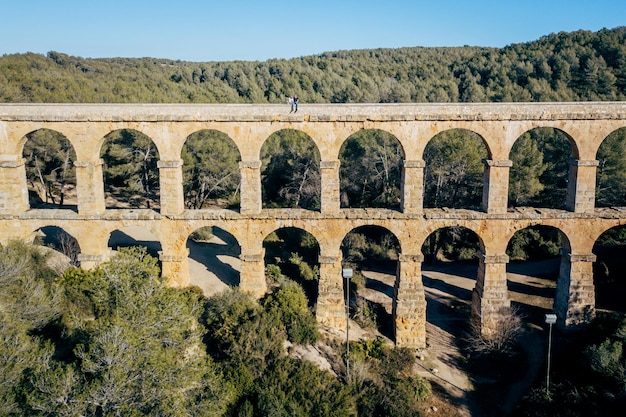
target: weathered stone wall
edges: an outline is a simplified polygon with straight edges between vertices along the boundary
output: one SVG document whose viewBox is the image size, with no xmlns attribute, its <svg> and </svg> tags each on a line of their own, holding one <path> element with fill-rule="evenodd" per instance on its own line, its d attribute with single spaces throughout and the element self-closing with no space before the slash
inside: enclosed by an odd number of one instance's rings
<svg viewBox="0 0 626 417">
<path fill-rule="evenodd" d="M 345 316 L 341 272 L 341 240 L 355 227 L 374 224 L 388 229 L 398 237 L 402 252 L 398 266 L 393 305 L 397 344 L 417 348 L 425 345 L 425 299 L 421 276 L 421 246 L 430 233 L 446 226 L 463 226 L 477 233 L 483 254 L 473 295 L 473 317 L 488 336 L 510 305 L 506 288 L 506 245 L 516 231 L 535 224 L 559 228 L 566 241 L 554 308 L 562 324 L 575 325 L 588 321 L 595 313 L 592 269 L 594 241 L 606 230 L 626 223 L 626 212 L 620 209 L 596 209 L 594 205 L 597 149 L 610 132 L 626 126 L 626 103 L 488 103 L 478 104 L 302 105 L 297 115 L 290 114 L 284 105 L 32 105 L 16 104 L 0 105 L 0 242 L 15 238 L 32 238 L 34 232 L 44 226 L 60 226 L 79 241 L 81 265 L 87 269 L 110 258 L 107 242 L 112 231 L 128 226 L 142 226 L 160 240 L 163 272 L 175 286 L 189 285 L 186 241 L 192 231 L 204 226 L 218 226 L 233 235 L 241 247 L 240 286 L 259 297 L 266 291 L 262 241 L 275 229 L 295 226 L 311 233 L 320 245 L 320 275 L 317 317 L 320 322 L 345 330 Z M 404 153 L 401 211 L 378 209 L 341 209 L 339 202 L 339 151 L 346 138 L 363 128 L 381 129 L 394 135 L 401 143 Z M 482 211 L 423 209 L 423 152 L 429 140 L 446 129 L 468 129 L 481 136 L 489 153 L 485 165 Z M 509 153 L 516 139 L 534 127 L 555 127 L 568 135 L 574 151 L 570 172 L 566 210 L 508 208 Z M 262 209 L 260 150 L 266 138 L 282 129 L 299 129 L 311 137 L 321 154 L 321 212 L 290 209 Z M 239 212 L 228 210 L 184 210 L 181 150 L 188 135 L 203 129 L 214 129 L 225 133 L 236 143 L 241 155 L 241 207 Z M 158 148 L 161 202 L 159 211 L 135 209 L 113 210 L 105 208 L 100 150 L 106 134 L 118 129 L 135 129 L 149 136 Z M 22 149 L 28 133 L 44 128 L 60 132 L 73 144 L 77 157 L 76 168 L 78 211 L 29 209 Z"/>
</svg>

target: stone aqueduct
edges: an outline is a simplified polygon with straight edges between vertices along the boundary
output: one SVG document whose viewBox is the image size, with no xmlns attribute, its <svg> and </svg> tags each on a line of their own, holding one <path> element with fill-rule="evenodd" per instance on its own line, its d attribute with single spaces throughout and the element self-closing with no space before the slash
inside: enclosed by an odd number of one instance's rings
<svg viewBox="0 0 626 417">
<path fill-rule="evenodd" d="M 281 227 L 296 227 L 311 233 L 319 243 L 320 278 L 316 314 L 319 322 L 340 329 L 346 329 L 343 296 L 341 242 L 348 232 L 362 225 L 376 225 L 393 232 L 401 244 L 399 257 L 393 304 L 396 343 L 400 346 L 423 347 L 426 342 L 426 302 L 421 271 L 422 257 L 421 246 L 429 234 L 442 227 L 463 226 L 477 233 L 482 251 L 472 301 L 472 318 L 480 323 L 487 336 L 510 307 L 506 283 L 507 243 L 516 231 L 535 224 L 556 227 L 565 237 L 554 305 L 561 325 L 581 324 L 594 316 L 593 245 L 597 238 L 610 228 L 626 224 L 626 212 L 618 208 L 596 209 L 594 203 L 598 146 L 613 131 L 626 126 L 626 103 L 526 103 L 504 104 L 477 104 L 303 105 L 297 114 L 287 114 L 283 105 L 110 105 L 0 104 L 0 241 L 31 238 L 41 226 L 59 226 L 77 239 L 81 250 L 79 259 L 83 268 L 90 268 L 108 259 L 112 250 L 107 245 L 112 231 L 128 226 L 140 226 L 152 232 L 160 241 L 162 270 L 173 286 L 185 286 L 189 282 L 186 241 L 193 231 L 204 226 L 218 226 L 233 235 L 241 247 L 240 287 L 260 297 L 265 291 L 263 239 Z M 339 152 L 344 140 L 357 131 L 370 128 L 384 130 L 397 137 L 404 151 L 401 210 L 375 209 L 344 209 L 340 207 Z M 565 210 L 509 209 L 507 205 L 511 148 L 518 136 L 536 127 L 554 127 L 565 133 L 573 147 Z M 448 129 L 467 129 L 481 136 L 489 154 L 485 162 L 482 210 L 423 209 L 424 148 L 432 137 Z M 321 211 L 294 209 L 262 209 L 260 149 L 267 137 L 283 128 L 304 131 L 315 143 L 321 155 Z M 203 129 L 214 129 L 226 133 L 240 149 L 241 196 L 240 210 L 189 210 L 184 207 L 181 150 L 188 135 Z M 160 209 L 105 209 L 101 148 L 107 134 L 118 129 L 137 129 L 151 138 L 159 150 Z M 76 153 L 77 210 L 30 209 L 22 150 L 28 134 L 43 128 L 61 132 L 72 144 Z"/>
</svg>

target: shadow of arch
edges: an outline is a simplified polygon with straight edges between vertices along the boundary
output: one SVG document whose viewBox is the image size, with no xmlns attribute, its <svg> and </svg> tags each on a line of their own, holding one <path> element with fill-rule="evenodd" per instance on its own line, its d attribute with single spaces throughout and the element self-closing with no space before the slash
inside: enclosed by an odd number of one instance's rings
<svg viewBox="0 0 626 417">
<path fill-rule="evenodd" d="M 132 129 L 120 129 L 111 132 L 105 136 L 100 153 L 101 157 L 104 162 L 103 171 L 106 208 L 141 208 L 156 209 L 160 208 L 159 171 L 157 165 L 159 158 L 159 153 L 157 147 L 151 139 L 143 133 Z"/>
<path fill-rule="evenodd" d="M 475 132 L 464 129 L 451 129 L 438 134 L 429 141 L 424 150 L 425 167 L 424 172 L 424 208 L 437 208 L 446 207 L 451 208 L 480 209 L 482 204 L 484 169 L 484 160 L 489 158 L 489 150 L 483 138 Z"/>
<path fill-rule="evenodd" d="M 517 138 L 510 152 L 509 158 L 512 162 L 509 179 L 508 207 L 528 206 L 533 207 L 563 209 L 565 206 L 570 167 L 570 159 L 578 157 L 578 151 L 575 143 L 569 135 L 559 129 L 548 127 L 537 127 L 526 132 Z"/>
<path fill-rule="evenodd" d="M 321 207 L 321 189 L 320 152 L 312 138 L 302 131 L 291 129 L 284 129 L 270 135 L 262 146 L 260 153 L 262 164 L 261 170 L 262 198 L 264 208 L 300 208 L 319 211 Z"/>
<path fill-rule="evenodd" d="M 596 192 L 595 201 L 597 207 L 621 207 L 626 206 L 626 160 L 624 156 L 626 153 L 626 127 L 614 131 L 604 139 L 598 149 L 596 157 L 598 164 L 596 175 Z"/>
<path fill-rule="evenodd" d="M 399 240 L 392 232 L 383 227 L 370 225 L 357 227 L 349 232 L 342 241 L 341 248 L 343 259 L 342 263 L 344 268 L 349 268 L 353 270 L 353 275 L 350 281 L 349 308 L 351 318 L 362 328 L 375 330 L 391 340 L 395 339 L 395 326 L 393 318 L 393 302 L 395 295 L 395 289 L 398 278 L 397 273 L 398 258 L 401 251 Z M 343 284 L 344 299 L 348 290 L 345 278 Z"/>
<path fill-rule="evenodd" d="M 371 207 L 386 208 L 400 210 L 401 191 L 402 162 L 405 158 L 404 151 L 400 142 L 396 137 L 388 132 L 377 129 L 362 129 L 346 139 L 339 152 L 340 168 L 340 203 L 342 208 L 360 208 Z"/>
<path fill-rule="evenodd" d="M 626 313 L 626 305 L 623 300 L 626 295 L 626 226 L 618 226 L 605 231 L 596 241 L 593 248 L 593 252 L 596 256 L 593 269 L 595 292 L 595 305 L 596 309 L 614 311 Z"/>
<path fill-rule="evenodd" d="M 319 291 L 319 256 L 320 250 L 318 241 L 314 236 L 305 230 L 293 227 L 286 227 L 275 230 L 264 239 L 263 244 L 265 251 L 264 259 L 267 279 L 270 287 L 279 284 L 282 279 L 287 278 L 292 280 L 302 286 L 308 300 L 309 307 L 314 307 L 317 303 Z"/>
<path fill-rule="evenodd" d="M 185 207 L 189 209 L 201 209 L 210 207 L 227 208 L 239 208 L 240 176 L 239 164 L 241 160 L 240 152 L 234 141 L 226 134 L 216 130 L 206 129 L 195 132 L 187 137 L 181 151 L 181 157 L 183 161 L 183 186 Z"/>
<path fill-rule="evenodd" d="M 549 226 L 538 225 L 527 227 L 516 232 L 508 242 L 506 253 L 509 257 L 509 262 L 507 266 L 507 286 L 512 307 L 514 307 L 525 320 L 540 325 L 544 322 L 544 314 L 553 311 L 557 287 L 560 277 L 561 249 L 569 251 L 569 244 L 567 239 L 559 229 Z"/>
<path fill-rule="evenodd" d="M 117 229 L 111 232 L 110 237 L 108 241 L 108 245 L 112 250 L 116 251 L 121 247 L 129 247 L 138 246 L 145 247 L 148 254 L 159 260 L 159 252 L 163 251 L 160 241 L 147 229 L 140 226 L 128 226 L 120 229 Z M 159 262 L 159 268 L 161 265 L 160 260 Z"/>
<path fill-rule="evenodd" d="M 208 297 L 240 284 L 241 263 L 240 259 L 241 249 L 233 235 L 216 226 L 205 226 L 194 231 L 187 240 L 186 246 L 189 251 L 188 261 L 189 267 L 190 284 L 199 287 L 202 291 Z"/>
<path fill-rule="evenodd" d="M 426 316 L 428 333 L 428 325 L 432 325 L 452 335 L 461 335 L 466 328 L 469 321 L 471 310 L 472 296 L 478 273 L 478 260 L 482 247 L 482 243 L 478 235 L 473 231 L 467 228 L 458 226 L 452 226 L 435 230 L 426 238 L 422 246 L 422 253 L 424 257 L 422 268 L 422 277 L 426 298 Z M 431 327 L 430 334 L 434 331 Z"/>
<path fill-rule="evenodd" d="M 64 257 L 58 259 L 59 263 L 67 262 L 69 265 L 79 267 L 80 263 L 78 260 L 78 256 L 80 252 L 80 246 L 77 240 L 63 229 L 57 226 L 45 226 L 37 229 L 35 237 L 34 243 L 53 249 Z"/>
<path fill-rule="evenodd" d="M 22 153 L 25 160 L 25 166 L 30 208 L 40 209 L 61 208 L 70 209 L 77 212 L 76 175 L 74 163 L 76 159 L 76 154 L 73 146 L 64 135 L 56 131 L 48 129 L 40 129 L 26 135 L 26 139 Z"/>
</svg>

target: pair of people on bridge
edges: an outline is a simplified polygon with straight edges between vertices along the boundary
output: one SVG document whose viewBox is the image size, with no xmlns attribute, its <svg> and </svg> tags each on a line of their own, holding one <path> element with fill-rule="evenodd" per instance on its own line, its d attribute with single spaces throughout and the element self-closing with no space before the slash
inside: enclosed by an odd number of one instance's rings
<svg viewBox="0 0 626 417">
<path fill-rule="evenodd" d="M 298 104 L 299 100 L 297 94 L 296 96 L 290 97 L 288 99 L 288 104 L 290 104 L 291 108 L 290 113 L 294 113 L 298 111 Z"/>
</svg>

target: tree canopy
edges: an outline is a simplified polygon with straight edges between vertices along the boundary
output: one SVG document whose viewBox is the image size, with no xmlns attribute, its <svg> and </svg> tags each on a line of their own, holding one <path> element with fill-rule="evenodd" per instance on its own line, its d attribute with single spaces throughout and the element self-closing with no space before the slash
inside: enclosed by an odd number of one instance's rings
<svg viewBox="0 0 626 417">
<path fill-rule="evenodd" d="M 46 56 L 30 53 L 0 56 L 0 102 L 171 103 L 284 103 L 287 96 L 298 95 L 302 103 L 348 103 L 453 102 L 586 101 L 624 100 L 626 96 L 626 26 L 611 29 L 553 33 L 531 42 L 514 44 L 501 48 L 473 47 L 410 47 L 336 51 L 290 59 L 273 59 L 265 61 L 197 62 L 149 58 L 112 58 L 92 59 L 70 56 L 58 51 L 49 51 Z"/>
</svg>

